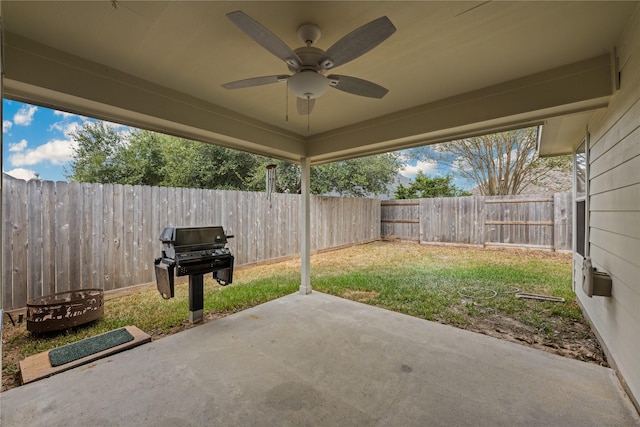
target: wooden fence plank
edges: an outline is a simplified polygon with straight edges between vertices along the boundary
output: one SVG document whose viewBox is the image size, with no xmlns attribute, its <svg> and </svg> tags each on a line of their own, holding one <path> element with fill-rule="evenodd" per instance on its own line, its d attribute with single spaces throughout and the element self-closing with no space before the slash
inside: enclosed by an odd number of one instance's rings
<svg viewBox="0 0 640 427">
<path fill-rule="evenodd" d="M 263 201 L 259 194 L 254 192 L 255 193 L 249 193 L 253 201 L 255 217 L 254 217 L 252 237 L 252 244 L 254 247 L 254 258 L 256 262 L 262 258 L 261 253 L 264 249 L 264 238 L 266 231 L 266 225 L 264 219 L 264 208 Z"/>
<path fill-rule="evenodd" d="M 389 206 L 393 207 L 400 206 L 419 206 L 420 202 L 419 201 L 409 200 L 395 200 L 391 201 L 384 201 L 380 203 L 380 206 L 385 207 Z"/>
<path fill-rule="evenodd" d="M 291 224 L 288 232 L 289 236 L 287 241 L 286 252 L 288 254 L 295 254 L 300 252 L 301 248 L 299 238 L 301 230 L 301 219 L 300 221 L 301 209 L 300 198 L 287 194 L 285 200 L 286 218 L 287 224 Z"/>
<path fill-rule="evenodd" d="M 140 276 L 137 278 L 136 283 L 145 283 L 155 280 L 153 264 L 154 259 L 160 256 L 160 253 L 155 254 L 154 247 L 155 240 L 159 238 L 154 229 L 153 224 L 154 211 L 157 209 L 157 199 L 154 199 L 153 187 L 147 186 L 141 187 L 142 195 L 142 199 L 141 213 L 140 217 L 142 222 L 141 249 L 140 261 L 141 267 L 139 272 Z"/>
<path fill-rule="evenodd" d="M 117 184 L 113 186 L 113 246 L 112 250 L 113 256 L 113 263 L 109 266 L 112 271 L 113 281 L 113 289 L 124 287 L 126 280 L 125 262 L 126 262 L 124 243 L 125 232 L 124 219 L 125 206 L 124 185 Z"/>
<path fill-rule="evenodd" d="M 78 197 L 82 199 L 80 205 L 79 203 L 81 219 L 77 226 L 81 228 L 80 245 L 78 255 L 80 259 L 79 268 L 80 286 L 84 289 L 93 288 L 93 276 L 96 266 L 93 260 L 93 240 L 95 240 L 93 222 L 93 216 L 95 193 L 96 186 L 91 186 L 81 185 L 79 189 Z"/>
<path fill-rule="evenodd" d="M 3 182 L 2 217 L 2 228 L 3 226 L 2 241 L 3 248 L 2 255 L 2 281 L 3 285 L 1 291 L 2 293 L 3 309 L 8 310 L 16 308 L 12 301 L 13 297 L 12 280 L 12 257 L 13 253 L 12 248 L 11 214 L 13 206 L 13 201 L 19 202 L 19 200 L 13 196 L 14 192 L 13 188 L 15 179 L 3 174 L 2 178 Z"/>
<path fill-rule="evenodd" d="M 56 246 L 55 221 L 56 199 L 56 187 L 54 182 L 50 181 L 42 181 L 42 198 L 43 202 L 42 209 L 42 228 L 43 232 L 42 237 L 42 244 L 43 270 L 42 274 L 43 286 L 42 295 L 48 295 L 56 292 L 56 268 L 55 255 L 57 250 Z"/>
<path fill-rule="evenodd" d="M 269 220 L 271 224 L 273 235 L 277 237 L 270 242 L 274 251 L 270 254 L 274 258 L 276 258 L 284 256 L 286 243 L 285 242 L 288 237 L 285 232 L 283 213 L 284 213 L 284 199 L 283 195 L 276 193 L 272 194 L 272 202 L 268 214 Z"/>
<path fill-rule="evenodd" d="M 488 204 L 513 203 L 542 203 L 547 202 L 551 203 L 555 200 L 552 198 L 527 198 L 524 196 L 526 198 L 512 198 L 513 196 L 493 196 L 493 198 L 486 198 L 488 199 L 484 202 Z M 511 197 L 507 199 L 506 197 Z"/>
<path fill-rule="evenodd" d="M 131 223 L 132 233 L 132 252 L 131 256 L 133 261 L 131 274 L 132 278 L 132 285 L 141 283 L 144 278 L 144 273 L 143 234 L 144 222 L 143 218 L 144 214 L 144 208 L 143 191 L 142 186 L 136 185 L 132 187 L 132 206 L 133 208 L 132 215 L 127 221 Z"/>
<path fill-rule="evenodd" d="M 123 248 L 122 252 L 123 278 L 123 283 L 119 287 L 125 287 L 134 285 L 135 266 L 134 265 L 137 260 L 134 256 L 134 240 L 135 236 L 133 232 L 134 230 L 134 199 L 133 186 L 129 185 L 123 185 L 123 210 L 122 227 L 123 231 L 121 248 Z"/>
<path fill-rule="evenodd" d="M 39 180 L 31 180 L 27 182 L 27 219 L 28 233 L 27 240 L 28 244 L 27 267 L 28 283 L 27 300 L 37 297 L 42 296 L 43 288 L 42 270 L 43 265 L 42 242 L 43 238 L 42 219 L 42 182 Z"/>
<path fill-rule="evenodd" d="M 20 195 L 23 196 L 12 204 L 11 219 L 11 226 L 12 248 L 13 256 L 11 269 L 12 297 L 12 303 L 15 307 L 26 303 L 28 296 L 27 282 L 28 278 L 27 272 L 28 264 L 28 223 L 27 196 L 27 183 L 24 181 L 16 181 L 12 189 L 12 196 L 16 198 Z"/>
<path fill-rule="evenodd" d="M 70 255 L 69 243 L 70 225 L 69 212 L 71 208 L 69 198 L 68 189 L 69 185 L 65 182 L 56 182 L 56 196 L 57 196 L 55 224 L 56 238 L 56 254 L 55 258 L 56 268 L 56 292 L 61 292 L 70 290 L 70 277 L 69 273 Z"/>
<path fill-rule="evenodd" d="M 571 193 L 556 193 L 554 196 L 554 224 L 553 235 L 554 249 L 559 250 L 572 250 L 572 229 L 573 225 L 572 212 L 572 197 Z"/>
<path fill-rule="evenodd" d="M 260 221 L 262 225 L 262 233 L 258 236 L 259 240 L 258 255 L 258 260 L 274 258 L 277 256 L 274 251 L 276 245 L 270 245 L 271 240 L 275 243 L 278 239 L 273 231 L 274 225 L 270 217 L 270 203 L 267 199 L 266 194 L 256 193 L 260 207 Z"/>
<path fill-rule="evenodd" d="M 115 224 L 116 216 L 115 211 L 116 207 L 115 198 L 116 191 L 113 184 L 103 184 L 102 212 L 103 218 L 103 223 L 101 241 L 101 248 L 100 255 L 102 262 L 102 270 L 101 275 L 102 283 L 101 287 L 105 290 L 111 290 L 116 288 L 117 279 L 116 276 L 116 246 L 118 242 L 116 241 Z"/>
<path fill-rule="evenodd" d="M 521 221 L 486 221 L 485 224 L 496 225 L 527 225 L 548 226 L 554 226 L 555 223 L 552 221 L 530 221 L 525 220 Z"/>
<path fill-rule="evenodd" d="M 68 184 L 68 198 L 69 202 L 68 217 L 68 242 L 69 260 L 68 267 L 69 275 L 65 290 L 68 290 L 82 287 L 81 266 L 82 259 L 81 254 L 82 248 L 81 246 L 83 238 L 82 233 L 86 232 L 82 228 L 83 212 L 82 201 L 82 189 L 81 184 L 73 182 Z M 82 232 L 76 232 L 79 228 Z"/>
<path fill-rule="evenodd" d="M 97 184 L 93 186 L 92 199 L 87 201 L 93 206 L 91 219 L 92 225 L 91 239 L 92 237 L 91 247 L 92 257 L 90 261 L 92 263 L 91 282 L 90 287 L 95 288 L 104 289 L 103 284 L 104 276 L 103 272 L 104 264 L 104 258 L 101 252 L 104 251 L 104 228 L 106 219 L 103 215 L 104 184 Z"/>
</svg>

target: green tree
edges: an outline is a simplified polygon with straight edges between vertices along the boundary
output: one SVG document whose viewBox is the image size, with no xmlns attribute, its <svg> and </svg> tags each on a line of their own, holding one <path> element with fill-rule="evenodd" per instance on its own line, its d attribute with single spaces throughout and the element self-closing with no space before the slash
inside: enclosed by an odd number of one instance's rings
<svg viewBox="0 0 640 427">
<path fill-rule="evenodd" d="M 324 184 L 325 188 L 319 187 L 317 193 L 336 192 L 342 196 L 363 197 L 371 194 L 376 195 L 386 193 L 389 184 L 393 182 L 399 170 L 403 165 L 398 155 L 394 153 L 388 153 L 336 162 L 318 166 L 318 184 Z"/>
<path fill-rule="evenodd" d="M 266 164 L 277 164 L 277 187 L 279 192 L 299 193 L 301 188 L 300 168 L 297 164 L 268 158 L 226 148 L 147 131 L 137 130 L 123 134 L 100 122 L 88 122 L 72 136 L 77 143 L 67 177 L 73 181 L 144 185 L 255 191 L 265 191 Z M 395 177 L 402 164 L 396 154 L 390 153 L 311 167 L 311 191 L 315 194 L 334 192 L 342 195 L 357 196 L 383 193 Z"/>
<path fill-rule="evenodd" d="M 453 177 L 449 175 L 442 177 L 429 177 L 419 172 L 414 181 L 410 183 L 408 187 L 404 187 L 401 183 L 396 190 L 394 198 L 399 199 L 430 198 L 439 197 L 450 197 L 469 196 L 471 194 L 459 188 L 452 183 Z"/>
<path fill-rule="evenodd" d="M 163 173 L 165 168 L 165 160 L 161 135 L 147 131 L 139 131 L 131 134 L 127 144 L 123 145 L 116 154 L 116 160 L 115 164 L 119 167 L 119 176 L 118 183 L 134 185 L 145 185 L 156 186 L 161 185 L 164 179 Z"/>
<path fill-rule="evenodd" d="M 71 181 L 140 185 L 244 190 L 247 186 L 245 180 L 260 165 L 260 157 L 247 153 L 207 144 L 199 143 L 175 137 L 142 130 L 120 133 L 101 122 L 88 122 L 71 136 L 77 142 L 69 169 L 64 172 Z"/>
<path fill-rule="evenodd" d="M 119 182 L 120 168 L 118 154 L 123 147 L 124 142 L 121 134 L 102 122 L 88 122 L 81 128 L 72 133 L 71 137 L 76 143 L 73 150 L 73 159 L 70 164 L 70 170 L 65 169 L 65 175 L 73 181 L 82 182 L 105 183 Z"/>
<path fill-rule="evenodd" d="M 323 194 L 335 192 L 343 196 L 362 197 L 369 195 L 386 193 L 388 185 L 392 183 L 402 164 L 398 156 L 392 153 L 378 155 L 353 159 L 315 166 L 311 167 L 311 180 L 310 185 L 312 194 Z M 272 163 L 276 165 L 276 181 L 278 192 L 289 193 L 301 193 L 301 174 L 299 165 L 280 160 L 265 159 L 251 179 L 251 188 L 256 191 L 264 191 L 265 185 L 266 164 Z"/>
<path fill-rule="evenodd" d="M 247 190 L 252 177 L 261 163 L 261 157 L 255 155 L 209 144 L 192 141 L 165 135 L 160 135 L 164 142 L 165 154 L 164 186 L 234 190 Z"/>
</svg>

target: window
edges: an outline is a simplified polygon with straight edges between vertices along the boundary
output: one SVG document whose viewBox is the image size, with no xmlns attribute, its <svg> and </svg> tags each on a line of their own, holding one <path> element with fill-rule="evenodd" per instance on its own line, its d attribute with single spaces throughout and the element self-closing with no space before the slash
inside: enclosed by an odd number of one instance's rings
<svg viewBox="0 0 640 427">
<path fill-rule="evenodd" d="M 575 196 L 576 210 L 575 208 L 576 222 L 576 226 L 575 230 L 576 234 L 575 247 L 575 251 L 584 257 L 586 252 L 586 243 L 585 239 L 587 223 L 587 208 L 586 204 L 587 194 L 587 162 L 586 141 L 583 141 L 576 149 L 574 157 Z"/>
</svg>

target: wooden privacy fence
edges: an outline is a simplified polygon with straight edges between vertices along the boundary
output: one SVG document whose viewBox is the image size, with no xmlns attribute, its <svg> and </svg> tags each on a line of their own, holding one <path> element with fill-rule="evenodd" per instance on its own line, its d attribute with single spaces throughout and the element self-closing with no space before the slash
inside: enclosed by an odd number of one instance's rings
<svg viewBox="0 0 640 427">
<path fill-rule="evenodd" d="M 228 243 L 239 265 L 299 254 L 300 195 L 273 194 L 271 207 L 264 193 L 104 184 L 85 184 L 32 180 L 27 182 L 3 176 L 3 287 L 3 309 L 8 310 L 24 307 L 28 299 L 57 292 L 79 289 L 96 288 L 111 290 L 154 281 L 153 260 L 161 254 L 160 232 L 167 226 L 223 225 L 226 233 L 236 236 Z M 311 197 L 311 249 L 318 250 L 380 239 L 380 203 L 378 199 Z"/>
<path fill-rule="evenodd" d="M 444 243 L 486 246 L 493 245 L 541 248 L 556 250 L 572 250 L 572 193 L 557 193 L 555 194 L 507 196 L 442 198 L 381 201 L 381 238 L 393 238 L 418 241 L 422 243 Z"/>
</svg>

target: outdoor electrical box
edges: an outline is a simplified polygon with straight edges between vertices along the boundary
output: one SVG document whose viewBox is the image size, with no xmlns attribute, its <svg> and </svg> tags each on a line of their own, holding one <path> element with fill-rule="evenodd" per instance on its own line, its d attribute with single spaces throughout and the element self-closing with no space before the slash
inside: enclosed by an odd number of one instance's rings
<svg viewBox="0 0 640 427">
<path fill-rule="evenodd" d="M 608 273 L 602 272 L 593 267 L 590 258 L 586 257 L 583 263 L 583 283 L 582 281 L 583 290 L 588 297 L 599 296 L 610 297 L 612 292 L 612 278 Z"/>
</svg>

